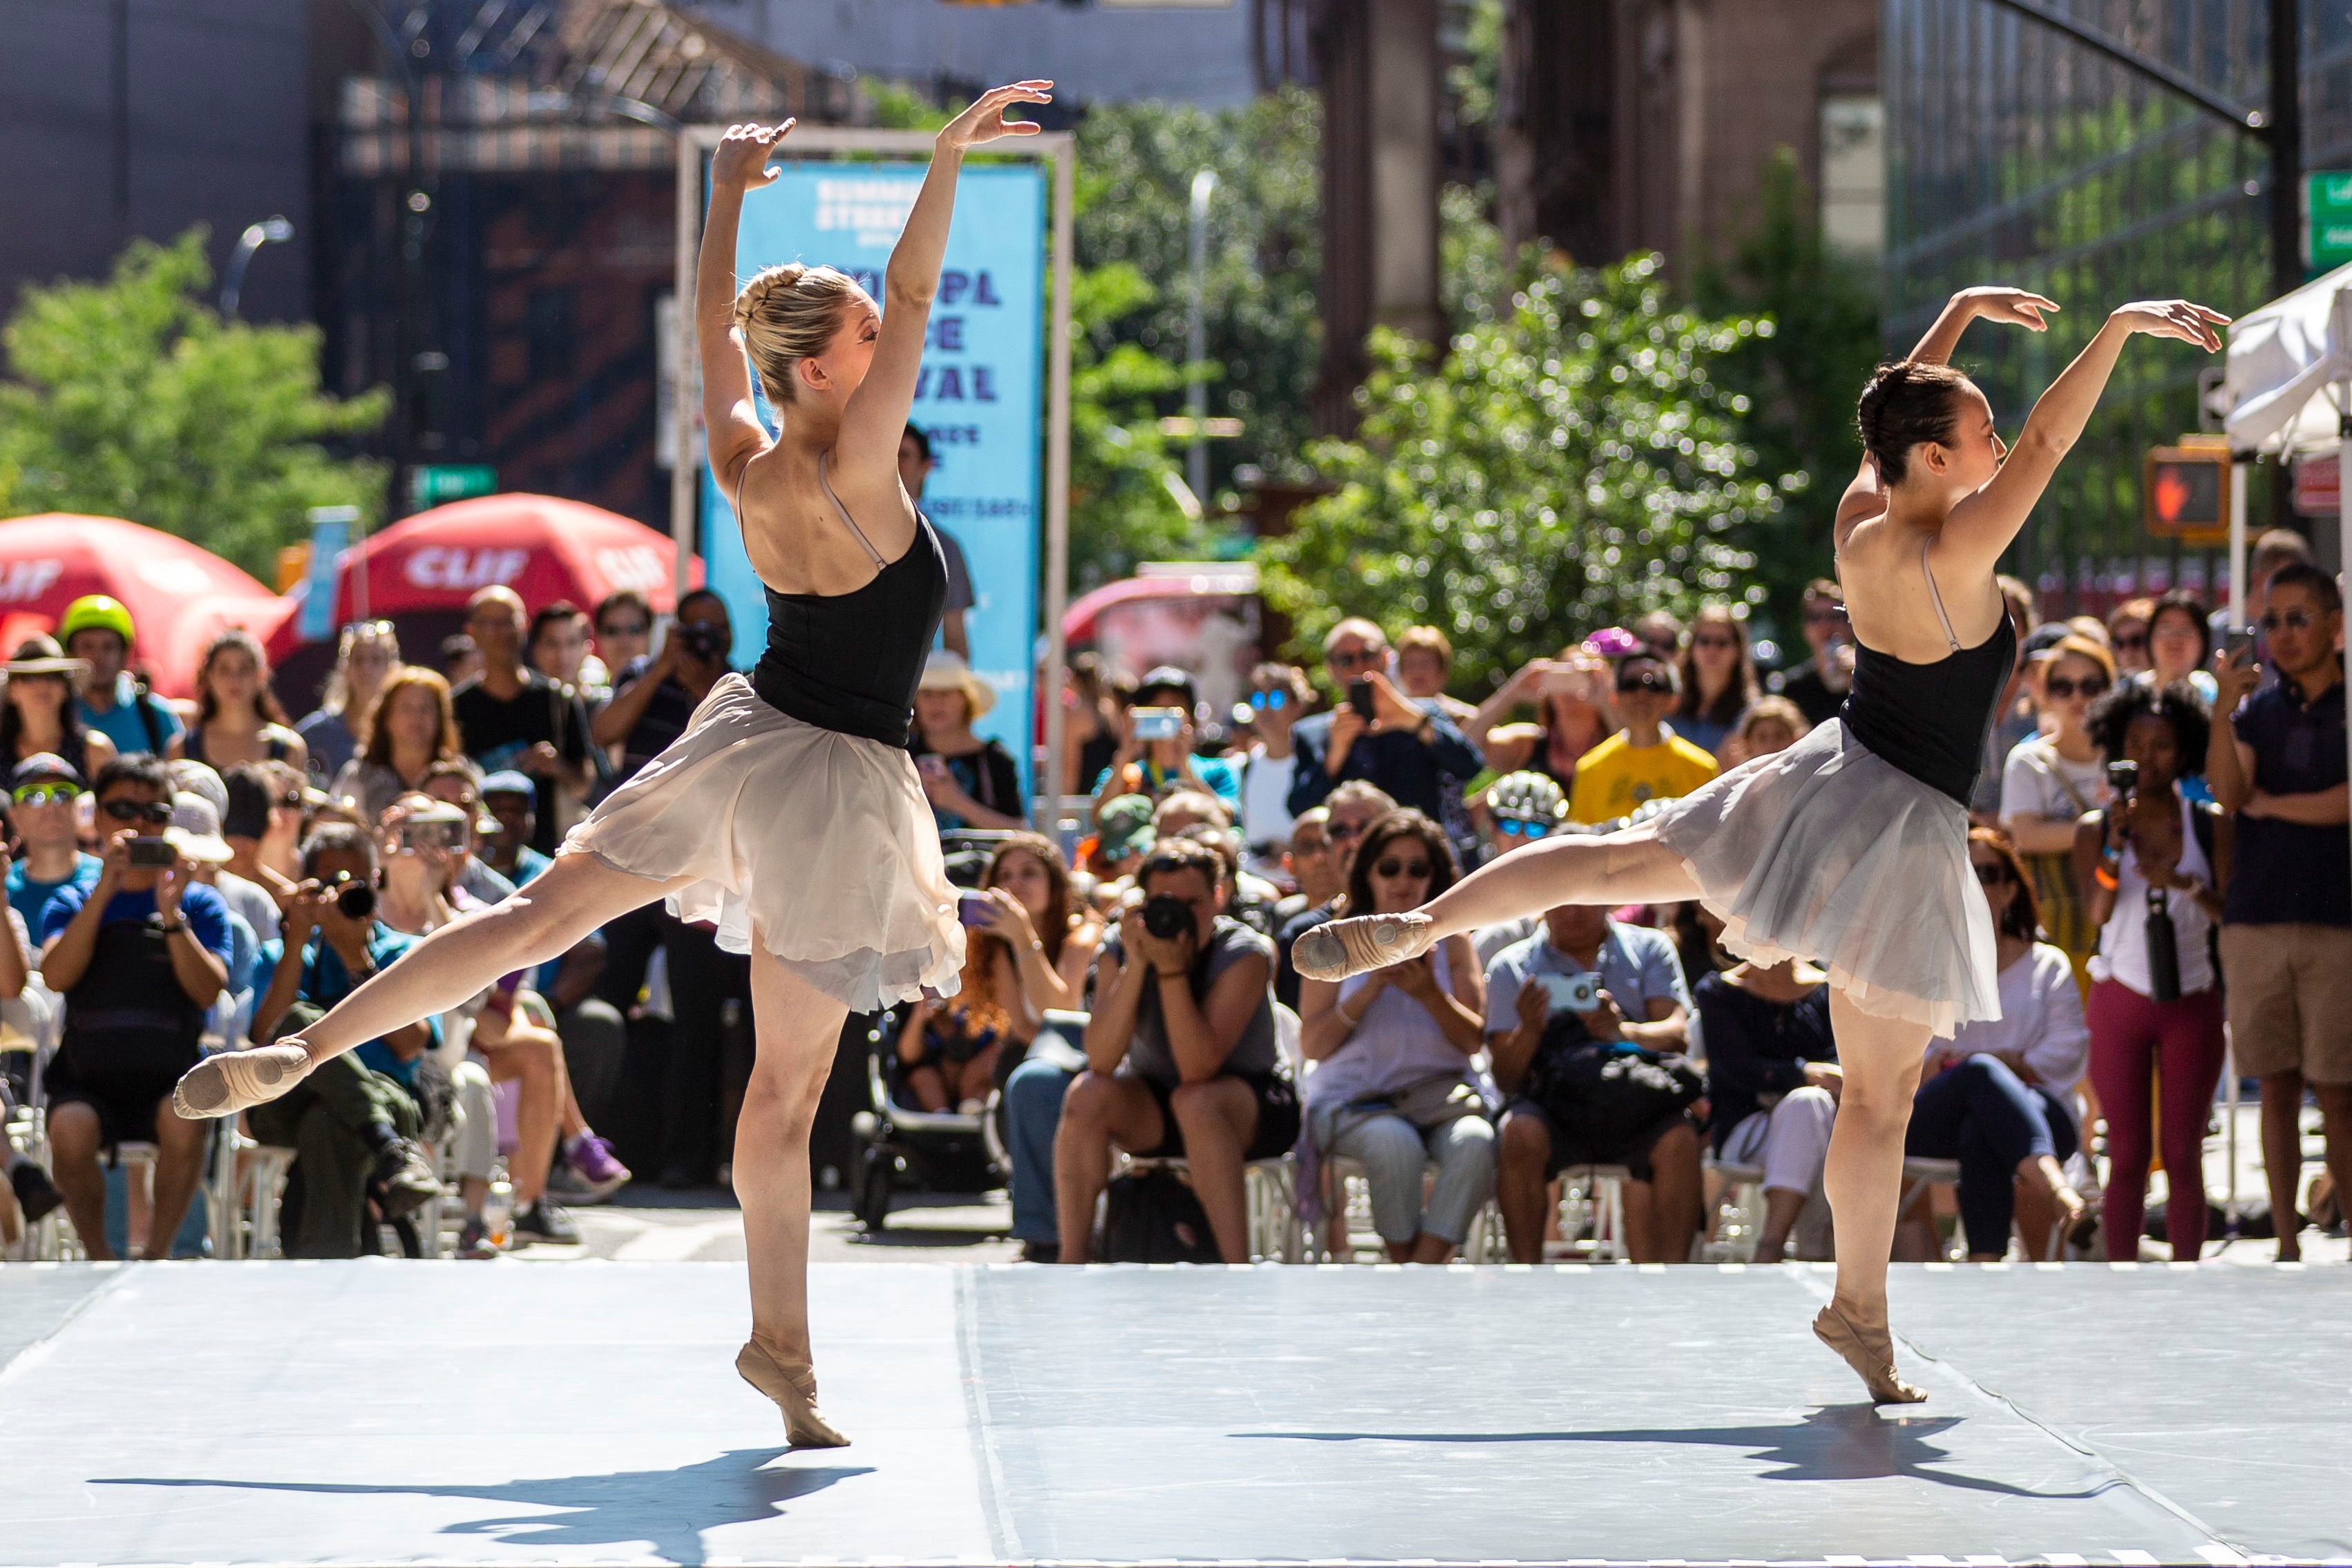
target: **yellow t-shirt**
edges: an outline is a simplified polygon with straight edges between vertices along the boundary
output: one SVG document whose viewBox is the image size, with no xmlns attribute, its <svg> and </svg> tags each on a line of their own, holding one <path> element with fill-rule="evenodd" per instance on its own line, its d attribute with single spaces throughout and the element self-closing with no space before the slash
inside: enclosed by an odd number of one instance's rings
<svg viewBox="0 0 2352 1568">
<path fill-rule="evenodd" d="M 1570 795 L 1570 819 L 1581 823 L 1600 823 L 1628 815 L 1646 801 L 1685 795 L 1717 776 L 1717 766 L 1707 751 L 1670 734 L 1658 745 L 1643 747 L 1630 747 L 1625 732 L 1619 731 L 1588 751 L 1575 767 Z"/>
</svg>

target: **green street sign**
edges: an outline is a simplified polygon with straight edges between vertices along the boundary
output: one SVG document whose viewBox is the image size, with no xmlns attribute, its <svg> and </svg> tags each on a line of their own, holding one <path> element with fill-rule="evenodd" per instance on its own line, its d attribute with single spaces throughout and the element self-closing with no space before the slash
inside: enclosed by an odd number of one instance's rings
<svg viewBox="0 0 2352 1568">
<path fill-rule="evenodd" d="M 2305 180 L 2305 263 L 2313 272 L 2323 272 L 2352 261 L 2352 172 L 2336 171 L 2307 173 Z"/>
<path fill-rule="evenodd" d="M 420 509 L 449 502 L 491 494 L 497 490 L 496 468 L 487 465 L 420 465 L 412 470 L 411 497 L 413 507 Z"/>
</svg>

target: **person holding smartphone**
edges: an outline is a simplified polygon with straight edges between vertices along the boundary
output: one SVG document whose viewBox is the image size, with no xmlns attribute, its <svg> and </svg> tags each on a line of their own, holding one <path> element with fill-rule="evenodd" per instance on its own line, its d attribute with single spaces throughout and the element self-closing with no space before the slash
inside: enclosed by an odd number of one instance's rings
<svg viewBox="0 0 2352 1568">
<path fill-rule="evenodd" d="M 1195 756 L 1197 691 L 1192 676 L 1181 668 L 1163 664 L 1148 672 L 1138 685 L 1135 696 L 1121 716 L 1118 744 L 1109 764 L 1094 782 L 1094 816 L 1097 823 L 1108 802 L 1124 795 L 1142 795 L 1156 801 L 1175 789 L 1191 787 L 1211 793 L 1232 808 L 1238 808 L 1241 788 L 1233 765 L 1227 758 Z"/>
<path fill-rule="evenodd" d="M 1342 701 L 1338 707 L 1299 721 L 1291 732 L 1297 760 L 1286 805 L 1294 816 L 1323 802 L 1341 782 L 1360 779 L 1373 783 L 1397 801 L 1444 821 L 1450 781 L 1467 781 L 1485 770 L 1486 761 L 1433 699 L 1412 699 L 1391 675 L 1391 656 L 1385 632 L 1370 621 L 1349 617 L 1334 627 L 1325 640 L 1326 669 Z"/>
</svg>

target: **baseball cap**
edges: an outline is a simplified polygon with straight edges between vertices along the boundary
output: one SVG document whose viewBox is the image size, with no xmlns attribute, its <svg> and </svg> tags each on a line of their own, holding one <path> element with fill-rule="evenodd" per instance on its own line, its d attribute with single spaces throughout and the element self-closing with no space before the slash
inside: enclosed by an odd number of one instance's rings
<svg viewBox="0 0 2352 1568">
<path fill-rule="evenodd" d="M 1142 795 L 1123 795 L 1106 803 L 1097 822 L 1097 852 L 1109 859 L 1120 859 L 1130 853 L 1149 852 L 1156 841 L 1152 826 L 1153 804 Z"/>
<path fill-rule="evenodd" d="M 220 817 L 211 802 L 200 794 L 183 790 L 172 796 L 172 819 L 163 836 L 187 859 L 202 862 L 225 863 L 233 858 L 233 852 L 220 833 Z"/>
<path fill-rule="evenodd" d="M 484 777 L 478 792 L 484 800 L 494 794 L 520 794 L 536 797 L 537 783 L 530 775 L 515 769 L 501 769 Z"/>
<path fill-rule="evenodd" d="M 81 786 L 84 782 L 80 772 L 56 753 L 41 752 L 26 758 L 16 765 L 10 775 L 10 788 L 19 788 L 35 781 L 50 779 L 61 779 Z"/>
</svg>

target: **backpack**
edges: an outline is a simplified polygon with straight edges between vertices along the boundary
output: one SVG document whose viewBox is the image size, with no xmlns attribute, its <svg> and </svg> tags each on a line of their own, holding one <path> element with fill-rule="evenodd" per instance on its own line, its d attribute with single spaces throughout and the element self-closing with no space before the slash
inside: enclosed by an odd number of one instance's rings
<svg viewBox="0 0 2352 1568">
<path fill-rule="evenodd" d="M 1525 1091 L 1559 1129 L 1570 1146 L 1577 1163 L 1616 1164 L 1635 1152 L 1631 1142 L 1664 1117 L 1691 1105 L 1705 1094 L 1705 1078 L 1686 1059 L 1625 1044 L 1594 1040 L 1575 1013 L 1561 1013 L 1549 1022 L 1530 1066 Z"/>
<path fill-rule="evenodd" d="M 1214 1263 L 1221 1260 L 1207 1218 L 1193 1189 L 1173 1171 L 1163 1167 L 1129 1173 L 1111 1181 L 1107 1187 L 1100 1258 L 1108 1262 L 1168 1263 Z"/>
</svg>

